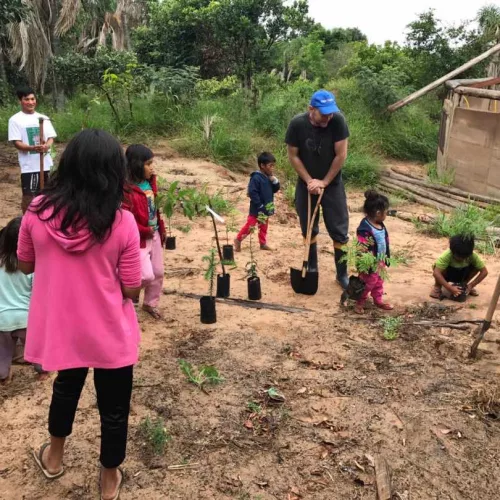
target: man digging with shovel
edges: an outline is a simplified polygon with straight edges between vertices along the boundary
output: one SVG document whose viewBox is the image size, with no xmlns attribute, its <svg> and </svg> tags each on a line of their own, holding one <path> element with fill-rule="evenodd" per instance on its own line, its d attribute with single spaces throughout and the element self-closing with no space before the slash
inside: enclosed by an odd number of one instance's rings
<svg viewBox="0 0 500 500">
<path fill-rule="evenodd" d="M 337 281 L 343 289 L 347 288 L 349 282 L 346 262 L 340 262 L 345 252 L 341 249 L 348 240 L 348 227 L 349 219 L 346 196 L 342 178 L 341 169 L 347 157 L 349 130 L 345 120 L 338 107 L 334 95 L 325 90 L 319 90 L 313 94 L 308 111 L 293 118 L 289 125 L 285 141 L 287 145 L 289 161 L 298 174 L 295 198 L 295 204 L 301 227 L 303 238 L 307 238 L 308 216 L 308 198 L 311 197 L 311 213 L 314 212 L 320 193 L 324 192 L 320 202 L 326 228 L 333 241 L 337 276 Z M 318 272 L 318 256 L 316 238 L 319 231 L 319 212 L 313 222 L 311 242 L 309 253 L 308 268 L 309 272 Z"/>
<path fill-rule="evenodd" d="M 21 178 L 22 196 L 21 207 L 24 214 L 33 198 L 38 195 L 44 182 L 48 179 L 48 174 L 53 164 L 49 151 L 56 133 L 49 119 L 45 116 L 35 111 L 37 103 L 33 90 L 29 88 L 21 88 L 17 92 L 21 107 L 21 111 L 11 117 L 8 126 L 8 140 L 13 143 L 18 151 L 18 157 L 21 170 Z M 43 130 L 43 137 L 40 137 L 41 123 Z M 41 171 L 45 173 L 41 180 Z M 43 166 L 41 162 L 41 154 L 43 158 Z"/>
</svg>

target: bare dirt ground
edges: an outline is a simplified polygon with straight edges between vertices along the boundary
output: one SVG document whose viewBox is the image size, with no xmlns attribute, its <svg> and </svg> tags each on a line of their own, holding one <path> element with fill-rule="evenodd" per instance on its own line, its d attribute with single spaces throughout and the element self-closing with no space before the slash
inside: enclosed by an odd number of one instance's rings
<svg viewBox="0 0 500 500">
<path fill-rule="evenodd" d="M 278 195 L 277 212 L 270 225 L 269 244 L 277 249 L 275 253 L 257 252 L 264 301 L 308 308 L 311 312 L 294 314 L 217 304 L 218 324 L 207 326 L 199 324 L 199 301 L 166 294 L 160 303 L 166 319 L 158 323 L 140 313 L 143 336 L 133 395 L 125 484 L 121 499 L 187 499 L 294 500 L 375 499 L 376 493 L 373 459 L 381 454 L 391 466 L 394 499 L 485 500 L 499 499 L 500 397 L 497 380 L 500 369 L 500 338 L 496 322 L 481 347 L 480 360 L 471 363 L 466 356 L 472 340 L 472 331 L 406 326 L 392 343 L 382 338 L 378 311 L 369 310 L 364 321 L 339 305 L 340 290 L 335 283 L 331 243 L 324 231 L 320 236 L 320 287 L 316 297 L 295 296 L 289 284 L 289 267 L 301 264 L 301 240 L 295 215 Z M 99 422 L 92 382 L 86 384 L 65 458 L 66 474 L 56 482 L 45 481 L 28 453 L 47 439 L 47 418 L 52 382 L 37 382 L 31 367 L 15 366 L 13 384 L 0 392 L 0 499 L 98 499 Z M 458 307 L 453 303 L 428 300 L 432 263 L 448 242 L 418 235 L 412 224 L 393 218 L 387 221 L 393 250 L 404 251 L 413 259 L 409 265 L 392 270 L 386 294 L 396 306 L 395 314 L 407 318 L 482 318 L 500 269 L 497 257 L 485 257 L 491 275 L 479 289 L 480 296 Z M 156 147 L 158 173 L 167 179 L 227 190 L 240 211 L 238 222 L 243 222 L 247 212 L 246 177 L 206 162 L 175 157 L 166 144 Z M 177 230 L 177 251 L 165 252 L 166 289 L 203 294 L 205 290 L 201 258 L 212 244 L 211 221 L 197 219 L 187 235 Z M 20 194 L 15 157 L 4 147 L 0 151 L 0 226 L 18 213 Z M 186 381 L 176 362 L 181 357 L 195 365 L 214 364 L 226 381 L 202 391 Z M 171 438 L 163 457 L 153 457 L 139 431 L 142 419 L 161 417 Z M 246 298 L 244 267 L 248 259 L 248 242 L 237 257 L 238 268 L 231 272 L 232 296 Z M 352 231 L 361 219 L 362 192 L 348 192 Z M 271 404 L 263 392 L 272 386 L 286 397 L 283 403 Z M 259 415 L 247 410 L 249 401 L 262 406 Z M 409 204 L 404 211 L 425 212 L 424 208 Z M 178 216 L 175 226 L 190 224 Z M 191 465 L 173 471 L 169 465 Z"/>
</svg>

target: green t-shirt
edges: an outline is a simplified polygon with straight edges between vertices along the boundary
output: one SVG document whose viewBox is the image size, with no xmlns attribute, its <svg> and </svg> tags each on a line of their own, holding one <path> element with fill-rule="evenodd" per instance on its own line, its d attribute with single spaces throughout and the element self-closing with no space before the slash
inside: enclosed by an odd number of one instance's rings
<svg viewBox="0 0 500 500">
<path fill-rule="evenodd" d="M 478 270 L 481 270 L 486 266 L 482 260 L 475 252 L 468 258 L 462 261 L 458 261 L 454 258 L 452 253 L 450 249 L 448 249 L 438 258 L 435 264 L 435 267 L 443 271 L 450 267 L 455 268 L 461 269 L 466 267 L 471 266 Z"/>
</svg>

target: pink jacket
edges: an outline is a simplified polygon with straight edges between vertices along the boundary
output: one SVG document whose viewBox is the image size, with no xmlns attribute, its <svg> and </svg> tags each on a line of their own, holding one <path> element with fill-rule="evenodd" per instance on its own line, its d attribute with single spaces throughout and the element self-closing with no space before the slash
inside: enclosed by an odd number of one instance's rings
<svg viewBox="0 0 500 500">
<path fill-rule="evenodd" d="M 109 238 L 102 243 L 96 243 L 86 228 L 67 236 L 58 231 L 59 221 L 44 222 L 29 210 L 23 218 L 18 244 L 18 260 L 35 263 L 34 283 L 28 318 L 25 358 L 30 362 L 41 364 L 44 370 L 52 371 L 84 367 L 113 369 L 137 363 L 140 332 L 132 300 L 122 297 L 121 286 L 135 288 L 141 285 L 139 234 L 133 215 L 121 209 L 116 215 Z"/>
</svg>

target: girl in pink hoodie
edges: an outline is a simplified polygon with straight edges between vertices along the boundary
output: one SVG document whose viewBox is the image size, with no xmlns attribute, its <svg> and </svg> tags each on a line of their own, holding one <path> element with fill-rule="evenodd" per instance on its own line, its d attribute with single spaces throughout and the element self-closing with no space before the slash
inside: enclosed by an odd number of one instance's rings
<svg viewBox="0 0 500 500">
<path fill-rule="evenodd" d="M 133 376 L 133 366 L 138 360 L 139 329 L 132 300 L 138 297 L 141 284 L 139 234 L 133 215 L 121 209 L 126 170 L 126 164 L 121 145 L 105 131 L 89 129 L 78 133 L 69 143 L 61 158 L 59 166 L 42 195 L 33 201 L 23 219 L 18 244 L 19 270 L 28 274 L 36 271 L 28 320 L 25 359 L 42 365 L 44 370 L 57 371 L 49 414 L 50 441 L 32 453 L 44 476 L 53 479 L 63 474 L 63 455 L 65 440 L 71 433 L 78 402 L 89 368 L 94 368 L 94 382 L 101 421 L 101 498 L 105 500 L 117 498 L 124 477 L 119 466 L 125 458 L 128 420 Z"/>
</svg>

